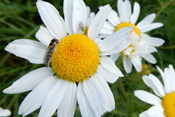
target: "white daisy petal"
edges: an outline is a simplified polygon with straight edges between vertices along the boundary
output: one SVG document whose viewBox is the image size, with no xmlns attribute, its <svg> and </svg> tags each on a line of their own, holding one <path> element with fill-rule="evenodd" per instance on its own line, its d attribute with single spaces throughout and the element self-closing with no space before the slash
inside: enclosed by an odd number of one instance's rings
<svg viewBox="0 0 175 117">
<path fill-rule="evenodd" d="M 113 61 L 108 57 L 101 57 L 101 61 L 100 62 L 103 68 L 109 72 L 112 73 L 117 76 L 122 77 L 123 77 L 123 76 L 122 72 L 118 69 Z"/>
<path fill-rule="evenodd" d="M 59 13 L 54 6 L 47 2 L 46 2 L 39 0 L 38 0 L 36 4 L 37 4 L 38 11 L 40 15 L 42 20 L 51 34 L 57 39 L 60 40 L 66 36 L 67 35 L 67 31 L 65 23 L 61 16 L 60 17 Z"/>
<path fill-rule="evenodd" d="M 138 56 L 134 56 L 136 57 L 133 57 L 132 56 L 131 61 L 137 72 L 141 72 L 142 68 L 141 58 Z"/>
<path fill-rule="evenodd" d="M 90 7 L 88 6 L 86 6 L 87 15 L 89 15 L 91 11 Z"/>
<path fill-rule="evenodd" d="M 174 77 L 172 77 L 172 73 L 170 72 L 169 68 L 165 68 L 164 73 L 164 82 L 165 92 L 167 93 L 171 93 L 174 89 Z"/>
<path fill-rule="evenodd" d="M 48 78 L 39 84 L 35 89 L 31 91 L 23 101 L 19 108 L 19 110 L 18 114 L 23 114 L 23 116 L 25 116 L 31 113 L 40 107 L 41 107 L 42 103 L 43 103 L 45 98 L 52 87 L 58 79 L 56 77 L 52 76 Z"/>
<path fill-rule="evenodd" d="M 138 116 L 141 117 L 148 117 L 150 115 L 147 114 L 148 110 L 147 110 L 143 112 Z"/>
<path fill-rule="evenodd" d="M 163 39 L 155 37 L 151 37 L 143 33 L 142 32 L 141 36 L 144 41 L 150 45 L 152 45 L 158 47 L 162 45 L 163 45 L 163 44 L 165 41 Z"/>
<path fill-rule="evenodd" d="M 93 12 L 91 12 L 88 17 L 87 19 L 86 26 L 89 27 L 92 21 L 95 16 L 95 13 Z"/>
<path fill-rule="evenodd" d="M 100 116 L 104 114 L 104 112 L 106 112 L 104 101 L 100 94 L 100 92 L 101 88 L 99 91 L 96 85 L 98 85 L 93 82 L 93 79 L 95 78 L 92 77 L 88 79 L 83 81 L 83 88 L 88 101 L 96 116 Z"/>
<path fill-rule="evenodd" d="M 73 32 L 72 20 L 73 8 L 73 0 L 64 0 L 63 7 L 64 5 L 63 9 L 64 7 L 63 12 L 64 10 L 64 17 L 66 26 L 69 34 L 72 34 Z"/>
<path fill-rule="evenodd" d="M 122 23 L 121 22 L 117 13 L 118 12 L 116 12 L 113 10 L 112 9 L 108 17 L 108 20 L 115 28 L 118 24 Z"/>
<path fill-rule="evenodd" d="M 78 85 L 77 92 L 77 97 L 78 103 L 80 110 L 82 116 L 85 117 L 95 117 L 95 115 L 94 110 L 91 109 L 93 108 L 91 108 L 89 103 L 87 99 L 87 95 L 86 97 L 84 90 L 83 89 L 83 83 L 80 82 Z"/>
<path fill-rule="evenodd" d="M 148 115 L 153 117 L 159 115 L 160 113 L 164 113 L 164 109 L 160 106 L 152 106 L 152 107 L 148 109 L 147 113 Z"/>
<path fill-rule="evenodd" d="M 120 55 L 120 53 L 116 53 L 118 54 L 112 54 L 110 57 L 114 62 L 117 61 Z"/>
<path fill-rule="evenodd" d="M 175 91 L 175 71 L 172 65 L 169 65 L 169 71 L 171 79 L 171 83 L 172 91 Z"/>
<path fill-rule="evenodd" d="M 53 73 L 52 69 L 44 67 L 42 68 L 37 69 L 33 71 L 32 71 L 25 75 L 21 78 L 13 83 L 11 86 L 4 90 L 3 91 L 4 93 L 8 93 L 10 94 L 15 93 L 19 93 L 28 91 L 33 89 L 34 88 L 41 82 L 45 79 L 49 78 L 48 77 L 53 75 Z"/>
<path fill-rule="evenodd" d="M 156 95 L 160 96 L 161 97 L 165 96 L 165 92 L 162 84 L 161 83 L 154 75 L 150 74 L 149 76 L 143 76 L 142 78 L 146 85 L 152 89 Z"/>
<path fill-rule="evenodd" d="M 131 39 L 129 38 L 127 38 L 124 42 L 117 46 L 115 48 L 110 51 L 106 52 L 102 52 L 101 55 L 111 55 L 117 53 L 119 53 L 127 48 L 131 43 Z"/>
<path fill-rule="evenodd" d="M 70 82 L 68 82 L 68 85 L 66 93 L 59 107 L 57 112 L 57 116 L 62 117 L 72 117 L 74 116 L 77 100 L 77 88 L 76 83 Z"/>
<path fill-rule="evenodd" d="M 125 15 L 124 8 L 124 4 L 123 0 L 118 0 L 117 5 L 118 12 L 120 17 L 120 20 L 123 22 L 125 22 Z"/>
<path fill-rule="evenodd" d="M 100 10 L 96 15 L 92 21 L 89 27 L 88 32 L 88 37 L 89 37 L 93 40 L 96 38 L 100 31 L 102 27 L 106 20 L 106 19 L 108 16 L 111 10 L 111 7 L 108 5 L 107 5 L 102 8 Z"/>
<path fill-rule="evenodd" d="M 43 63 L 44 55 L 45 57 L 45 52 L 47 48 L 47 47 L 40 43 L 41 42 L 25 39 L 17 39 L 19 40 L 15 40 L 7 45 L 5 49 L 7 51 L 17 56 L 27 59 L 29 62 L 37 64 L 41 64 Z"/>
<path fill-rule="evenodd" d="M 153 22 L 153 21 L 156 16 L 156 15 L 157 14 L 153 13 L 147 16 L 141 21 L 137 24 L 137 27 L 140 29 L 148 25 L 152 22 Z"/>
<path fill-rule="evenodd" d="M 74 0 L 73 5 L 73 16 L 72 14 L 73 22 L 72 20 L 73 29 L 74 33 L 77 33 L 82 34 L 84 31 L 86 27 L 87 13 L 86 6 L 84 2 L 82 1 L 84 0 Z"/>
<path fill-rule="evenodd" d="M 40 28 L 36 34 L 35 37 L 42 43 L 47 46 L 49 46 L 50 43 L 53 38 L 54 38 L 47 29 L 48 28 L 46 28 L 42 26 L 40 26 Z"/>
<path fill-rule="evenodd" d="M 165 117 L 165 116 L 163 112 L 155 114 L 157 115 L 155 116 L 148 115 L 148 110 L 147 110 L 143 112 L 138 116 L 141 117 Z"/>
<path fill-rule="evenodd" d="M 133 25 L 134 24 L 137 22 L 140 12 L 140 6 L 136 1 L 134 4 L 133 15 L 132 13 L 130 21 Z"/>
<path fill-rule="evenodd" d="M 160 74 L 163 80 L 163 83 L 165 81 L 164 74 L 164 72 L 159 68 L 161 67 L 156 66 L 156 67 Z"/>
<path fill-rule="evenodd" d="M 44 101 L 39 113 L 39 117 L 48 117 L 52 116 L 61 103 L 66 92 L 68 85 L 68 81 L 60 79 L 59 79 L 51 89 L 48 94 Z"/>
<path fill-rule="evenodd" d="M 155 116 L 158 117 L 166 117 L 164 113 L 165 112 L 162 112 L 157 115 Z"/>
<path fill-rule="evenodd" d="M 145 53 L 140 55 L 147 61 L 153 64 L 157 63 L 156 62 L 156 58 L 155 60 L 154 56 L 149 53 Z"/>
<path fill-rule="evenodd" d="M 97 37 L 94 41 L 97 45 L 103 40 L 99 38 L 98 39 Z"/>
<path fill-rule="evenodd" d="M 161 105 L 161 99 L 158 97 L 148 92 L 140 90 L 138 90 L 134 92 L 134 95 L 141 100 L 149 104 L 154 105 Z"/>
<path fill-rule="evenodd" d="M 118 76 L 111 73 L 110 73 L 106 70 L 100 65 L 98 68 L 97 72 L 99 76 L 100 77 L 104 78 L 107 82 L 112 83 L 114 83 L 119 77 Z"/>
<path fill-rule="evenodd" d="M 130 21 L 131 15 L 131 4 L 129 0 L 125 0 L 124 5 L 125 13 L 126 17 L 125 15 L 126 19 L 125 21 L 128 22 Z"/>
<path fill-rule="evenodd" d="M 123 43 L 127 38 L 130 32 L 130 30 L 131 32 L 133 28 L 132 26 L 130 27 L 126 27 L 119 30 L 110 36 L 109 36 L 102 41 L 98 46 L 101 52 L 106 52 L 111 50 L 115 48 L 114 47 L 121 45 L 121 43 Z"/>
<path fill-rule="evenodd" d="M 148 49 L 150 53 L 157 52 L 157 49 L 155 47 L 151 46 L 149 46 L 149 49 Z"/>
<path fill-rule="evenodd" d="M 11 115 L 11 111 L 7 109 L 0 108 L 0 117 L 7 117 Z"/>
<path fill-rule="evenodd" d="M 143 32 L 147 32 L 152 30 L 163 26 L 163 24 L 161 23 L 152 23 L 148 25 L 147 25 L 142 28 L 140 28 L 140 31 Z"/>
<path fill-rule="evenodd" d="M 102 28 L 99 33 L 101 34 L 105 34 L 110 35 L 114 33 L 114 31 L 104 28 Z"/>
<path fill-rule="evenodd" d="M 130 59 L 124 56 L 123 57 L 123 65 L 126 72 L 127 73 L 131 73 L 132 67 L 132 63 Z"/>
<path fill-rule="evenodd" d="M 103 28 L 113 31 L 115 30 L 115 28 L 111 23 L 107 22 L 105 22 L 103 26 Z"/>
<path fill-rule="evenodd" d="M 97 90 L 98 90 L 99 95 L 101 95 L 101 97 L 104 101 L 103 102 L 105 105 L 106 111 L 109 111 L 107 112 L 114 110 L 115 106 L 114 96 L 113 95 L 109 87 L 109 86 L 106 81 L 99 76 L 97 75 L 99 74 L 97 74 L 92 77 L 94 78 L 91 78 L 91 80 L 94 84 L 95 85 Z"/>
</svg>

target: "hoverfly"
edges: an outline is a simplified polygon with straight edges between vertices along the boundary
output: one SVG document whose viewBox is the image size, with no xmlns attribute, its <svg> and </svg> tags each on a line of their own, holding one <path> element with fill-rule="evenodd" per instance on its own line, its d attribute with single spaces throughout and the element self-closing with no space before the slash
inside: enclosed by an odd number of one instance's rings
<svg viewBox="0 0 175 117">
<path fill-rule="evenodd" d="M 46 51 L 44 59 L 44 64 L 47 66 L 45 67 L 49 67 L 52 57 L 54 51 L 59 42 L 55 37 L 54 39 L 52 39 Z"/>
<path fill-rule="evenodd" d="M 82 22 L 79 22 L 78 27 L 79 25 L 79 29 L 77 30 L 84 32 L 84 26 Z"/>
</svg>

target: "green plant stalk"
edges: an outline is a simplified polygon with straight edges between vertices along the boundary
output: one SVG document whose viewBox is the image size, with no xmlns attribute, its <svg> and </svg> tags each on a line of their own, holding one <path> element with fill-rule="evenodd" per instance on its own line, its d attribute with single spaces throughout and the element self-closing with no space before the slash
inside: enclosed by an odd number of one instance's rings
<svg viewBox="0 0 175 117">
<path fill-rule="evenodd" d="M 174 2 L 175 2 L 175 0 L 171 0 L 165 4 L 160 6 L 161 3 L 159 1 L 158 3 L 160 7 L 160 9 L 156 14 L 156 18 L 155 18 L 156 20 L 158 16 L 162 13 L 165 8 L 166 8 Z M 157 1 L 158 1 L 159 0 L 157 0 Z"/>
<path fill-rule="evenodd" d="M 126 93 L 124 88 L 123 83 L 121 78 L 120 77 L 118 81 L 119 85 L 119 89 L 123 98 L 123 99 L 127 105 L 128 107 L 129 105 L 129 103 L 127 99 Z"/>
</svg>

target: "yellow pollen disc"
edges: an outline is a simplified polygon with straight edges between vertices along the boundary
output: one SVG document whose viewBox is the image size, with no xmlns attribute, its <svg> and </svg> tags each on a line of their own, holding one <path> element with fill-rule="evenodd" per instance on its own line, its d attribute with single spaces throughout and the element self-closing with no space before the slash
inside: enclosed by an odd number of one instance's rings
<svg viewBox="0 0 175 117">
<path fill-rule="evenodd" d="M 133 26 L 133 30 L 132 32 L 131 30 L 131 34 L 133 31 L 139 36 L 140 36 L 140 32 L 138 28 L 136 27 L 137 26 L 131 23 L 125 22 L 122 23 L 116 26 L 115 31 L 115 32 L 122 28 L 126 27 Z"/>
<path fill-rule="evenodd" d="M 171 92 L 173 93 L 166 94 L 163 98 L 162 101 L 162 105 L 164 109 L 164 113 L 166 116 L 167 117 L 175 117 L 175 92 Z"/>
<path fill-rule="evenodd" d="M 126 51 L 129 47 L 134 47 L 133 45 L 129 45 L 126 49 L 120 52 L 121 55 L 124 55 L 124 51 Z M 133 48 L 133 49 L 130 53 L 136 52 L 135 51 L 135 49 Z M 128 57 L 127 55 L 125 56 L 129 58 L 129 56 Z"/>
<path fill-rule="evenodd" d="M 143 75 L 147 75 L 151 73 L 151 72 L 148 65 L 147 64 L 143 64 L 142 67 L 142 73 Z"/>
<path fill-rule="evenodd" d="M 100 55 L 99 50 L 97 46 L 90 38 L 85 35 L 81 34 L 73 34 L 71 35 L 66 37 L 62 39 L 55 49 L 52 58 L 52 66 L 54 71 L 57 75 L 60 78 L 73 82 L 80 82 L 88 78 L 95 73 L 98 67 L 100 60 Z"/>
<path fill-rule="evenodd" d="M 143 70 L 148 69 L 149 69 L 149 66 L 147 64 L 143 64 L 142 67 Z"/>
</svg>

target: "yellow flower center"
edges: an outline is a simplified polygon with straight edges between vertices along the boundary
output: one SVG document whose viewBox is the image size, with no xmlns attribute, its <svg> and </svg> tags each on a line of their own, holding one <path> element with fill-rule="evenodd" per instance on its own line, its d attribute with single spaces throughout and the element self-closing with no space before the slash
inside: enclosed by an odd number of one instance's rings
<svg viewBox="0 0 175 117">
<path fill-rule="evenodd" d="M 95 73 L 98 67 L 100 60 L 100 55 L 99 50 L 97 46 L 90 38 L 85 35 L 81 34 L 74 34 L 67 36 L 60 41 L 60 42 L 55 49 L 52 58 L 52 66 L 54 71 L 57 75 L 60 78 L 73 82 L 80 82 L 88 78 Z"/>
<path fill-rule="evenodd" d="M 162 102 L 163 107 L 164 109 L 164 113 L 166 116 L 167 117 L 175 117 L 175 92 L 173 92 L 168 94 L 167 94 L 163 97 Z"/>
<path fill-rule="evenodd" d="M 148 65 L 147 64 L 143 64 L 142 67 L 142 73 L 143 75 L 147 75 L 151 73 L 151 72 Z"/>
<path fill-rule="evenodd" d="M 133 30 L 132 32 L 131 30 L 131 34 L 133 31 L 139 36 L 140 36 L 140 32 L 138 28 L 136 27 L 137 26 L 131 23 L 125 22 L 122 23 L 116 26 L 115 31 L 115 32 L 122 28 L 126 27 L 133 26 Z"/>
<path fill-rule="evenodd" d="M 120 52 L 121 55 L 124 55 L 129 58 L 131 57 L 129 55 L 125 55 L 124 52 L 125 51 L 130 47 L 134 48 L 132 50 L 130 53 L 131 55 L 134 51 L 135 53 L 135 48 L 132 47 L 134 47 L 134 46 L 130 44 L 127 48 Z"/>
</svg>

